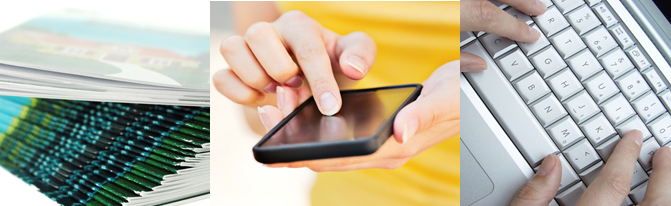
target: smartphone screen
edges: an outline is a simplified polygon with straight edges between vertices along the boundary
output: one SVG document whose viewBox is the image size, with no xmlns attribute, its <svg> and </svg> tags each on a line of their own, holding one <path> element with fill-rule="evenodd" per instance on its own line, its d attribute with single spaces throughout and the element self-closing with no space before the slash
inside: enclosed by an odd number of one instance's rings
<svg viewBox="0 0 671 206">
<path fill-rule="evenodd" d="M 373 136 L 404 102 L 412 94 L 416 87 L 403 87 L 399 88 L 390 88 L 359 92 L 345 92 L 341 93 L 343 103 L 340 112 L 332 116 L 326 116 L 321 114 L 313 98 L 308 99 L 307 105 L 303 108 L 281 128 L 260 146 L 263 147 L 270 147 L 275 146 L 322 142 L 349 141 L 355 140 L 359 138 L 367 138 Z"/>
</svg>

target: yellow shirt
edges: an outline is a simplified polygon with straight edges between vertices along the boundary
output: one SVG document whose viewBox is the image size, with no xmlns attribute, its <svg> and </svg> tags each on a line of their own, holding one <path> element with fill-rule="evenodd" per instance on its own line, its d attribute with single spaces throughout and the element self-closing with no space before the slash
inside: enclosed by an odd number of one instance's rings
<svg viewBox="0 0 671 206">
<path fill-rule="evenodd" d="M 378 48 L 378 54 L 375 62 L 368 75 L 355 86 L 359 88 L 411 83 L 420 83 L 427 79 L 433 71 L 443 64 L 459 58 L 459 2 L 277 2 L 280 12 L 292 10 L 300 10 L 319 22 L 322 26 L 342 35 L 357 31 L 363 31 L 374 39 Z M 312 204 L 316 206 L 329 205 L 459 205 L 459 137 L 457 136 L 440 143 L 416 156 L 403 166 L 393 170 L 371 169 L 343 172 L 323 172 L 318 174 L 317 181 L 312 191 Z"/>
</svg>

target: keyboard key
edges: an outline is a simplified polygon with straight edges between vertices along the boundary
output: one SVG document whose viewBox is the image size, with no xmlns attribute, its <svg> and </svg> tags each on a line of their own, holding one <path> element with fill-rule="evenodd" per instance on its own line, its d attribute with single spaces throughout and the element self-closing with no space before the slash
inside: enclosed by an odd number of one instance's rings
<svg viewBox="0 0 671 206">
<path fill-rule="evenodd" d="M 635 169 L 633 177 L 631 183 L 631 187 L 633 190 L 634 186 L 638 185 L 647 180 L 649 176 L 648 175 L 643 169 L 638 162 L 635 165 Z M 636 202 L 633 197 L 632 196 L 632 200 L 633 200 Z"/>
<path fill-rule="evenodd" d="M 583 0 L 553 0 L 553 1 L 556 6 L 562 13 L 566 13 L 572 10 L 584 3 Z"/>
<path fill-rule="evenodd" d="M 643 121 L 643 122 L 648 123 L 650 122 L 659 115 L 666 111 L 664 107 L 657 97 L 652 92 L 648 92 L 638 99 L 632 103 L 632 105 L 639 115 Z"/>
<path fill-rule="evenodd" d="M 491 0 L 489 1 L 493 3 L 493 4 L 501 9 L 506 9 L 504 8 L 510 7 L 508 5 L 495 0 Z"/>
<path fill-rule="evenodd" d="M 549 37 L 565 28 L 569 26 L 569 24 L 564 17 L 556 7 L 550 7 L 544 14 L 532 17 L 536 23 L 541 29 L 545 35 Z"/>
<path fill-rule="evenodd" d="M 640 74 L 637 70 L 632 70 L 632 71 L 624 75 L 615 82 L 619 87 L 622 92 L 628 100 L 633 100 L 644 93 L 651 89 L 650 88 L 647 83 Z"/>
<path fill-rule="evenodd" d="M 604 55 L 598 59 L 610 75 L 614 79 L 625 73 L 634 67 L 630 60 L 626 56 L 622 50 L 618 46 L 614 51 Z"/>
<path fill-rule="evenodd" d="M 596 113 L 600 112 L 599 108 L 589 95 L 585 92 L 581 92 L 570 99 L 565 101 L 564 105 L 573 119 L 579 124 L 583 122 Z"/>
<path fill-rule="evenodd" d="M 634 110 L 621 93 L 616 95 L 616 96 L 609 100 L 605 102 L 601 106 L 602 111 L 608 119 L 613 125 L 617 125 L 621 123 L 629 118 L 635 114 Z"/>
<path fill-rule="evenodd" d="M 648 140 L 644 142 L 643 142 L 640 154 L 639 155 L 638 160 L 644 170 L 648 170 L 652 168 L 652 159 L 655 152 L 659 149 L 660 149 L 660 146 L 657 141 L 652 138 Z"/>
<path fill-rule="evenodd" d="M 577 77 L 582 81 L 586 79 L 597 72 L 603 69 L 603 68 L 594 55 L 587 49 L 585 49 L 567 60 L 569 66 Z"/>
<path fill-rule="evenodd" d="M 590 7 L 595 5 L 600 2 L 602 1 L 600 0 L 586 0 L 586 2 Z"/>
<path fill-rule="evenodd" d="M 617 132 L 622 136 L 628 132 L 632 130 L 636 129 L 641 131 L 643 135 L 643 139 L 645 139 L 651 136 L 653 136 L 652 135 L 646 126 L 641 120 L 638 116 L 634 116 L 625 122 L 617 126 L 616 127 Z"/>
<path fill-rule="evenodd" d="M 580 127 L 585 134 L 588 140 L 594 145 L 598 145 L 602 142 L 606 140 L 610 137 L 616 134 L 616 131 L 603 114 L 599 113 L 593 118 L 582 124 Z"/>
<path fill-rule="evenodd" d="M 547 78 L 549 76 L 553 74 L 561 69 L 566 67 L 566 64 L 553 47 L 549 47 L 533 55 L 529 59 L 543 78 Z"/>
<path fill-rule="evenodd" d="M 585 87 L 590 94 L 598 104 L 602 104 L 606 100 L 620 91 L 612 80 L 606 73 L 602 71 L 593 77 L 589 79 L 584 83 Z"/>
<path fill-rule="evenodd" d="M 474 40 L 475 40 L 476 37 L 475 36 L 472 32 L 460 32 L 460 47 L 461 47 L 469 43 Z"/>
<path fill-rule="evenodd" d="M 634 204 L 638 204 L 642 202 L 645 196 L 645 195 L 647 188 L 647 182 L 645 182 L 634 189 L 630 191 L 629 197 L 632 200 Z"/>
<path fill-rule="evenodd" d="M 584 136 L 576 124 L 570 118 L 566 117 L 549 127 L 547 131 L 550 135 L 561 151 L 567 148 L 566 147 Z"/>
<path fill-rule="evenodd" d="M 612 138 L 607 140 L 607 141 L 597 147 L 596 146 L 596 150 L 599 154 L 603 160 L 607 162 L 609 157 L 612 153 L 615 147 L 620 140 L 621 138 L 618 136 L 616 136 Z"/>
<path fill-rule="evenodd" d="M 584 35 L 582 38 L 587 45 L 594 54 L 598 57 L 604 54 L 609 51 L 613 48 L 617 46 L 617 44 L 610 34 L 608 32 L 605 27 L 600 26 L 592 31 Z"/>
<path fill-rule="evenodd" d="M 562 153 L 565 154 L 567 159 L 571 164 L 576 171 L 581 171 L 592 164 L 600 160 L 600 158 L 597 153 L 587 140 L 583 139 Z"/>
<path fill-rule="evenodd" d="M 552 199 L 548 206 L 561 206 L 553 199 Z"/>
<path fill-rule="evenodd" d="M 516 79 L 533 69 L 533 67 L 524 54 L 517 48 L 515 51 L 497 60 L 496 61 L 501 69 L 508 78 L 511 81 Z"/>
<path fill-rule="evenodd" d="M 603 168 L 603 164 L 604 165 L 602 161 L 599 161 L 598 163 L 592 166 L 586 170 L 580 173 L 579 175 L 582 181 L 588 186 L 594 181 Z"/>
<path fill-rule="evenodd" d="M 601 24 L 599 20 L 588 6 L 584 5 L 566 15 L 568 21 L 576 31 L 580 35 L 584 34 L 593 28 Z"/>
<path fill-rule="evenodd" d="M 651 66 L 650 61 L 643 54 L 638 46 L 633 46 L 635 47 L 630 48 L 626 51 L 627 55 L 628 55 L 639 70 L 642 70 L 650 66 Z"/>
<path fill-rule="evenodd" d="M 533 166 L 539 165 L 541 160 L 549 154 L 558 152 L 559 151 L 545 130 L 539 123 L 509 82 L 507 78 L 497 66 L 478 41 L 475 41 L 461 50 L 482 57 L 485 61 L 489 69 L 479 72 L 472 72 L 463 74 L 469 81 L 482 99 L 487 105 L 516 146 L 520 151 L 528 163 Z"/>
<path fill-rule="evenodd" d="M 520 78 L 520 80 L 512 84 L 521 96 L 522 96 L 526 103 L 528 104 L 550 92 L 549 88 L 544 81 L 536 71 L 533 71 L 532 73 L 524 77 Z"/>
<path fill-rule="evenodd" d="M 548 96 L 531 105 L 530 107 L 532 111 L 540 122 L 543 127 L 547 127 L 548 125 L 561 118 L 567 115 L 567 113 L 562 106 L 555 96 L 551 94 Z"/>
<path fill-rule="evenodd" d="M 539 39 L 536 41 L 532 43 L 518 42 L 519 47 L 523 50 L 526 55 L 530 55 L 540 50 L 546 46 L 550 44 L 548 40 L 544 35 L 540 35 Z M 535 25 L 531 27 L 535 29 L 540 32 L 541 32 L 539 28 Z"/>
<path fill-rule="evenodd" d="M 560 54 L 565 59 L 581 50 L 586 47 L 585 45 L 576 32 L 571 28 L 565 30 L 550 38 L 550 40 Z"/>
<path fill-rule="evenodd" d="M 516 44 L 511 40 L 507 38 L 499 36 L 499 35 L 488 33 L 483 36 L 479 38 L 478 38 L 482 44 L 493 58 L 496 59 L 505 53 L 516 47 Z"/>
<path fill-rule="evenodd" d="M 617 20 L 614 16 L 610 9 L 607 8 L 604 3 L 601 3 L 594 7 L 593 8 L 594 11 L 601 20 L 603 24 L 607 27 L 609 27 L 614 24 L 617 23 Z"/>
<path fill-rule="evenodd" d="M 571 166 L 565 158 L 563 154 L 559 153 L 561 154 L 558 154 L 561 164 L 562 170 L 562 175 L 559 188 L 558 190 L 561 190 L 566 187 L 569 186 L 578 181 L 580 181 L 579 177 L 573 169 L 571 169 Z"/>
<path fill-rule="evenodd" d="M 666 83 L 662 80 L 662 76 L 658 72 L 656 67 L 653 67 L 649 69 L 642 72 L 644 78 L 645 78 L 649 85 L 651 85 L 654 92 L 654 93 L 658 93 L 666 89 L 667 87 Z"/>
<path fill-rule="evenodd" d="M 585 185 L 581 182 L 579 182 L 579 183 L 564 191 L 556 196 L 555 199 L 561 205 L 575 205 L 586 190 L 586 189 Z"/>
<path fill-rule="evenodd" d="M 658 94 L 659 98 L 667 109 L 667 110 L 671 110 L 671 109 L 668 108 L 671 108 L 671 92 L 668 91 L 670 90 L 663 90 L 659 95 Z"/>
<path fill-rule="evenodd" d="M 622 26 L 622 25 L 619 24 L 615 26 L 609 29 L 609 30 L 614 37 L 615 37 L 616 41 L 620 44 L 621 48 L 627 48 L 632 45 L 634 44 L 633 39 L 629 36 L 628 32 L 627 34 Z"/>
<path fill-rule="evenodd" d="M 568 68 L 566 68 L 558 73 L 558 74 L 551 77 L 546 81 L 554 93 L 559 99 L 561 101 L 565 100 L 572 95 L 582 90 L 583 88 L 582 84 L 578 80 Z"/>
<path fill-rule="evenodd" d="M 524 22 L 527 24 L 532 24 L 533 22 L 532 17 L 520 11 L 515 8 L 509 7 L 511 8 L 506 9 L 506 12 L 512 16 L 516 18 L 517 18 L 523 22 Z M 540 33 L 540 30 L 539 31 Z"/>
<path fill-rule="evenodd" d="M 668 113 L 664 113 L 662 116 L 648 125 L 649 130 L 650 130 L 659 144 L 660 145 L 664 145 L 670 141 L 671 139 L 671 117 Z"/>
<path fill-rule="evenodd" d="M 634 206 L 634 204 L 632 200 L 628 197 L 627 196 L 621 205 L 622 206 Z"/>
</svg>

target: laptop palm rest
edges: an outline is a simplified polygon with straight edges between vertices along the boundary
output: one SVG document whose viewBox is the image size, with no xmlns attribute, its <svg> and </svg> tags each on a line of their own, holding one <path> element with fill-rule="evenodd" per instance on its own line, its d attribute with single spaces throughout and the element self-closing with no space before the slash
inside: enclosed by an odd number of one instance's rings
<svg viewBox="0 0 671 206">
<path fill-rule="evenodd" d="M 514 161 L 511 155 L 497 138 L 495 133 L 480 114 L 481 111 L 477 111 L 473 103 L 464 93 L 463 88 L 460 95 L 461 131 L 461 144 L 460 148 L 461 162 L 461 176 L 460 180 L 461 186 L 461 205 L 508 205 L 518 191 L 528 179 L 524 172 Z M 477 98 L 478 103 L 482 104 L 481 100 Z"/>
</svg>

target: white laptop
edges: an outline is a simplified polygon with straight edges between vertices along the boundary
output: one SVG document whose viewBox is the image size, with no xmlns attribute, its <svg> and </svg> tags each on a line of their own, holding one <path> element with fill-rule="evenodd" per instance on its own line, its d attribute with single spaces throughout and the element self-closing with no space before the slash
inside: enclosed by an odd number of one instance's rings
<svg viewBox="0 0 671 206">
<path fill-rule="evenodd" d="M 480 32 L 461 32 L 461 51 L 469 52 L 484 58 L 489 68 L 483 72 L 461 73 L 461 205 L 508 205 L 522 186 L 531 178 L 546 155 L 555 154 L 560 157 L 563 171 L 559 191 L 550 205 L 574 205 L 581 195 L 602 169 L 613 149 L 624 133 L 633 129 L 641 130 L 645 136 L 642 151 L 636 164 L 629 195 L 621 205 L 632 205 L 642 201 L 652 167 L 651 158 L 655 151 L 671 142 L 671 83 L 669 85 L 671 52 L 671 25 L 665 16 L 671 15 L 671 9 L 660 5 L 664 1 L 651 0 L 542 0 L 549 7 L 544 15 L 530 17 L 507 5 L 493 2 L 501 8 L 542 32 L 541 38 L 533 43 L 515 42 L 497 35 Z"/>
</svg>

